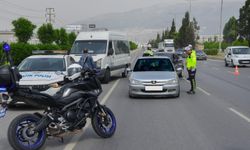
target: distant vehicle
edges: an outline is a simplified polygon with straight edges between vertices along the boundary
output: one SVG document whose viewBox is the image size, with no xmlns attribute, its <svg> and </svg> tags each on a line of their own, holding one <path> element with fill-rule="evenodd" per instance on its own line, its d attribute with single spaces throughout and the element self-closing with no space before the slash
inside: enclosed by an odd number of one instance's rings
<svg viewBox="0 0 250 150">
<path fill-rule="evenodd" d="M 225 66 L 228 66 L 229 65 L 233 67 L 236 66 L 250 65 L 250 48 L 246 46 L 232 46 L 227 48 L 226 47 L 225 54 Z"/>
<path fill-rule="evenodd" d="M 170 53 L 174 53 L 175 51 L 174 43 L 174 39 L 164 39 L 164 41 L 159 43 L 158 44 L 158 49 L 162 49 L 166 52 Z"/>
<path fill-rule="evenodd" d="M 207 60 L 207 56 L 205 52 L 201 50 L 197 50 L 196 52 L 197 60 Z"/>
<path fill-rule="evenodd" d="M 33 55 L 23 60 L 18 67 L 18 69 L 22 77 L 19 82 L 20 87 L 23 88 L 29 88 L 42 92 L 53 95 L 56 92 L 51 90 L 51 85 L 54 84 L 62 85 L 64 81 L 65 76 L 67 76 L 67 69 L 70 65 L 75 63 L 75 61 L 71 56 L 67 55 Z M 14 104 L 19 101 L 23 101 L 22 100 L 18 98 L 14 98 L 12 102 L 9 104 Z"/>
<path fill-rule="evenodd" d="M 152 57 L 142 57 L 137 59 L 136 63 L 131 72 L 129 79 L 130 83 L 129 84 L 129 96 L 132 97 L 141 97 L 146 96 L 146 97 L 150 96 L 155 97 L 163 97 L 167 96 L 178 97 L 180 96 L 180 88 L 179 79 L 176 73 L 173 65 L 171 61 L 168 57 L 159 57 L 156 56 Z"/>
<path fill-rule="evenodd" d="M 110 81 L 110 77 L 116 74 L 119 74 L 123 76 L 121 77 L 126 77 L 127 73 L 126 71 L 127 69 L 130 65 L 130 47 L 129 42 L 124 34 L 108 31 L 90 31 L 86 32 L 81 32 L 77 37 L 70 51 L 70 55 L 77 61 L 79 61 L 82 54 L 82 50 L 85 48 L 89 49 L 89 53 L 91 53 L 93 58 L 96 63 L 97 67 L 101 69 L 101 71 L 100 76 L 104 83 L 108 83 Z"/>
<path fill-rule="evenodd" d="M 184 63 L 182 58 L 176 54 L 174 53 L 169 53 L 158 51 L 154 53 L 154 56 L 158 56 L 169 57 L 172 62 L 174 65 L 175 69 L 177 73 L 180 78 L 183 77 Z"/>
</svg>

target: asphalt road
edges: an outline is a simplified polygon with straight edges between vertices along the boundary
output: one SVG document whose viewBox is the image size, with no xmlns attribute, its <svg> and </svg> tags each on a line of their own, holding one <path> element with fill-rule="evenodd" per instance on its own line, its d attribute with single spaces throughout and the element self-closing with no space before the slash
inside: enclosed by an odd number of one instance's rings
<svg viewBox="0 0 250 150">
<path fill-rule="evenodd" d="M 94 132 L 91 125 L 87 126 L 82 133 L 72 136 L 65 137 L 65 142 L 61 143 L 56 139 L 48 139 L 44 149 L 49 150 L 106 150 L 201 150 L 249 150 L 250 148 L 250 91 L 250 67 L 239 67 L 240 75 L 236 77 L 233 73 L 234 68 L 225 68 L 223 61 L 208 61 L 198 61 L 197 78 L 197 83 L 198 87 L 195 95 L 189 95 L 185 93 L 190 87 L 189 83 L 183 79 L 181 81 L 181 94 L 180 98 L 166 98 L 130 99 L 128 96 L 128 80 L 123 78 L 113 78 L 111 84 L 103 85 L 104 91 L 99 100 L 113 110 L 117 120 L 117 130 L 115 134 L 112 138 L 106 139 L 99 138 Z M 4 119 L 0 119 L 0 150 L 11 150 L 6 137 L 7 128 L 9 123 L 14 116 L 26 112 L 31 112 L 36 110 L 25 107 L 21 107 L 9 110 L 7 115 Z"/>
</svg>

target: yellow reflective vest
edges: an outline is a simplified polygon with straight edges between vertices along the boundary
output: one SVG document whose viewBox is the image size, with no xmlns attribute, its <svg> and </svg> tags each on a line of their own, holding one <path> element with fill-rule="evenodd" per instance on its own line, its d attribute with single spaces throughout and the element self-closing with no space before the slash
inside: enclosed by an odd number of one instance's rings
<svg viewBox="0 0 250 150">
<path fill-rule="evenodd" d="M 152 50 L 147 50 L 143 53 L 145 54 L 143 55 L 152 56 L 154 55 Z"/>
<path fill-rule="evenodd" d="M 192 53 L 187 57 L 186 62 L 186 66 L 188 70 L 195 69 L 196 69 L 196 51 L 194 50 L 192 50 Z"/>
</svg>

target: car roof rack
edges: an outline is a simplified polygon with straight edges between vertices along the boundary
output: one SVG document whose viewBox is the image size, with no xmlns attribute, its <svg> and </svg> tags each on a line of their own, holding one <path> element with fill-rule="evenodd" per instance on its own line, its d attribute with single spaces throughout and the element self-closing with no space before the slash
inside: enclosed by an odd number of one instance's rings
<svg viewBox="0 0 250 150">
<path fill-rule="evenodd" d="M 67 54 L 67 51 L 65 50 L 33 50 L 32 53 L 34 55 L 63 55 Z"/>
</svg>

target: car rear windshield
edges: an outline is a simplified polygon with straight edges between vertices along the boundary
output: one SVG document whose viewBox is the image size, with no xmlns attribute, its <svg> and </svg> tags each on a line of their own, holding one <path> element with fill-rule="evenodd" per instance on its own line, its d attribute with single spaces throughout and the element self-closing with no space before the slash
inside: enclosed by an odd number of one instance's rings
<svg viewBox="0 0 250 150">
<path fill-rule="evenodd" d="M 152 71 L 174 71 L 174 69 L 170 60 L 171 59 L 161 58 L 151 58 L 153 59 L 147 58 L 149 59 L 138 59 L 135 66 L 133 71 L 135 72 Z"/>
<path fill-rule="evenodd" d="M 26 58 L 18 67 L 19 71 L 66 71 L 65 63 L 63 58 Z"/>
<path fill-rule="evenodd" d="M 250 54 L 250 48 L 233 48 L 233 54 Z"/>
<path fill-rule="evenodd" d="M 104 54 L 106 53 L 107 41 L 108 40 L 86 40 L 82 41 L 76 41 L 73 45 L 70 53 L 73 54 L 82 54 L 83 50 L 83 49 L 87 48 L 89 51 L 89 53 L 96 54 Z"/>
</svg>

